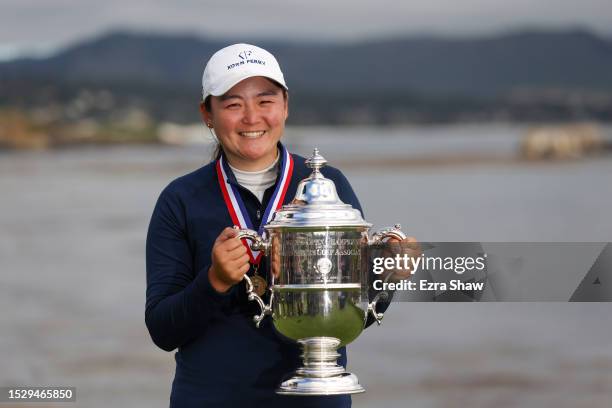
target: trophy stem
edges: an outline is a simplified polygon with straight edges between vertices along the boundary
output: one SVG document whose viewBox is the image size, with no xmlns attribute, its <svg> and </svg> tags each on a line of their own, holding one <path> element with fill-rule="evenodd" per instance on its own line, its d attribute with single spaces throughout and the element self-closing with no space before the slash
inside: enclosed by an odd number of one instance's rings
<svg viewBox="0 0 612 408">
<path fill-rule="evenodd" d="M 337 364 L 337 360 L 341 355 L 336 351 L 340 343 L 338 339 L 330 337 L 313 337 L 299 340 L 303 350 L 302 357 L 304 362 L 304 366 L 298 369 L 295 374 L 297 374 L 309 377 L 331 377 L 342 373 L 345 371 L 343 367 Z"/>
<path fill-rule="evenodd" d="M 295 395 L 329 395 L 361 393 L 365 391 L 354 374 L 346 372 L 343 366 L 337 364 L 337 360 L 340 355 L 337 351 L 341 340 L 331 337 L 311 337 L 298 340 L 303 350 L 302 356 L 304 365 L 296 370 L 295 375 L 282 383 L 276 391 L 278 394 Z"/>
</svg>

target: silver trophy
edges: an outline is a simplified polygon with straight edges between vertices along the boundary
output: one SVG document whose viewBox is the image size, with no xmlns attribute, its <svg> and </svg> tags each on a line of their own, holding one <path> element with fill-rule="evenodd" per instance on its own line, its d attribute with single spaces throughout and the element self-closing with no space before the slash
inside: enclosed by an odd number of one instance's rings
<svg viewBox="0 0 612 408">
<path fill-rule="evenodd" d="M 297 369 L 290 378 L 282 382 L 276 392 L 280 394 L 301 395 L 328 395 L 360 393 L 365 391 L 354 374 L 346 372 L 342 366 L 337 364 L 338 348 L 355 340 L 362 333 L 369 312 L 380 325 L 383 314 L 376 312 L 376 302 L 388 295 L 384 292 L 378 293 L 370 303 L 368 299 L 368 285 L 369 265 L 367 253 L 370 245 L 382 243 L 385 238 L 405 238 L 398 225 L 376 233 L 371 239 L 367 234 L 372 225 L 365 221 L 358 210 L 340 200 L 334 183 L 322 175 L 320 170 L 327 162 L 315 149 L 312 157 L 306 160 L 307 166 L 313 169 L 312 175 L 300 182 L 294 199 L 275 213 L 271 221 L 265 227 L 265 240 L 252 230 L 240 230 L 238 237 L 249 240 L 252 250 L 264 251 L 269 260 L 272 280 L 269 304 L 265 303 L 255 291 L 252 279 L 245 275 L 249 300 L 257 301 L 262 313 L 253 317 L 257 327 L 267 314 L 272 314 L 274 326 L 279 333 L 301 344 L 303 351 L 303 366 Z M 261 289 L 261 283 L 255 285 Z"/>
</svg>

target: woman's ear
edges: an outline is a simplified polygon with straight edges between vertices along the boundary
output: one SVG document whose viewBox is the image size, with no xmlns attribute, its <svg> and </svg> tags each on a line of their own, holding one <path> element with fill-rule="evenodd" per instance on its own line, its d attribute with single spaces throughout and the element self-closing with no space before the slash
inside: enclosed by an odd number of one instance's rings
<svg viewBox="0 0 612 408">
<path fill-rule="evenodd" d="M 202 101 L 199 106 L 202 119 L 207 126 L 207 127 L 212 128 L 212 113 L 206 109 L 206 105 L 204 101 Z"/>
</svg>

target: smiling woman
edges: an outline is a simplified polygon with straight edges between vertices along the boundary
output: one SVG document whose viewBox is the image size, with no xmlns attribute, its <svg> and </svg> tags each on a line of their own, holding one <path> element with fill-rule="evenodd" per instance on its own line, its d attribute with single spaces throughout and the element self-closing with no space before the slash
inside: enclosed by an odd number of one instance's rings
<svg viewBox="0 0 612 408">
<path fill-rule="evenodd" d="M 209 59 L 202 78 L 203 96 L 200 108 L 204 122 L 220 143 L 218 152 L 211 163 L 170 183 L 160 195 L 150 223 L 147 239 L 147 294 L 145 320 L 152 339 L 159 347 L 167 351 L 178 349 L 176 356 L 176 370 L 169 406 L 182 408 L 199 407 L 259 406 L 274 407 L 350 407 L 351 400 L 349 395 L 298 397 L 277 395 L 274 390 L 286 374 L 295 370 L 301 363 L 299 345 L 280 337 L 274 330 L 269 318 L 263 320 L 258 330 L 251 320 L 257 309 L 248 299 L 243 276 L 248 273 L 265 301 L 269 301 L 270 268 L 265 258 L 250 251 L 236 235 L 233 225 L 262 232 L 276 210 L 295 196 L 299 182 L 310 174 L 303 157 L 290 154 L 281 142 L 288 113 L 288 89 L 277 61 L 269 52 L 253 45 L 236 44 L 218 51 Z M 348 181 L 336 168 L 326 167 L 320 171 L 334 182 L 341 200 L 360 210 L 360 205 Z M 346 366 L 346 349 L 338 349 L 340 364 Z"/>
<path fill-rule="evenodd" d="M 209 127 L 214 129 L 217 138 L 228 160 L 229 164 L 241 170 L 250 171 L 258 171 L 271 165 L 277 157 L 277 151 L 276 146 L 284 131 L 284 127 L 288 114 L 288 101 L 286 89 L 266 77 L 257 76 L 242 80 L 221 96 L 208 96 L 206 101 L 201 103 L 201 110 L 203 118 Z M 217 156 L 221 153 L 219 149 Z"/>
</svg>

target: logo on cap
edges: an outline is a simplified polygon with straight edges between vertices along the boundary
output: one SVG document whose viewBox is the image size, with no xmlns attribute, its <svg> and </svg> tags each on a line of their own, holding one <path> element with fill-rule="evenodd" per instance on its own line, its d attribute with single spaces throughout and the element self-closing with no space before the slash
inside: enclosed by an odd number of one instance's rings
<svg viewBox="0 0 612 408">
<path fill-rule="evenodd" d="M 246 60 L 252 53 L 252 51 L 250 50 L 246 50 L 241 52 L 237 55 L 243 60 Z"/>
<path fill-rule="evenodd" d="M 239 53 L 238 54 L 238 58 L 239 56 L 240 60 L 227 66 L 227 70 L 229 70 L 242 65 L 249 64 L 253 64 L 266 65 L 265 61 L 253 58 L 250 58 L 254 51 L 250 50 L 244 50 Z"/>
</svg>

